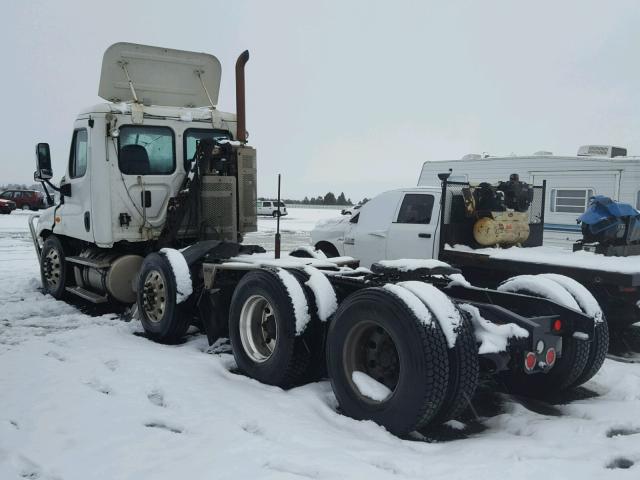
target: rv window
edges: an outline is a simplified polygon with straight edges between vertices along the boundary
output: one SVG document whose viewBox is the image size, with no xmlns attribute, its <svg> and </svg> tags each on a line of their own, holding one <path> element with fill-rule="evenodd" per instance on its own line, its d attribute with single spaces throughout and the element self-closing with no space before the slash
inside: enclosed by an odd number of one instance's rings
<svg viewBox="0 0 640 480">
<path fill-rule="evenodd" d="M 550 211 L 557 213 L 584 213 L 588 205 L 590 199 L 595 193 L 593 189 L 552 189 L 551 192 Z"/>
<path fill-rule="evenodd" d="M 175 169 L 175 157 L 174 134 L 171 128 L 156 126 L 124 126 L 120 128 L 119 143 L 119 167 L 122 173 L 133 175 L 151 175 L 172 174 Z"/>
<path fill-rule="evenodd" d="M 434 199 L 433 195 L 421 194 L 406 194 L 403 200 L 398 214 L 397 223 L 420 224 L 429 224 L 431 219 L 431 215 L 434 203 Z"/>
</svg>

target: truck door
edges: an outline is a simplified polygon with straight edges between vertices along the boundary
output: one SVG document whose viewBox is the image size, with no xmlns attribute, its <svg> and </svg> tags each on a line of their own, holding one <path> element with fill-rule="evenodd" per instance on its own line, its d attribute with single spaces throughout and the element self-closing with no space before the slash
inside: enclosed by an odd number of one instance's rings
<svg viewBox="0 0 640 480">
<path fill-rule="evenodd" d="M 436 234 L 436 227 L 438 220 L 438 216 L 434 214 L 434 208 L 435 198 L 433 194 L 423 193 L 405 193 L 395 216 L 393 223 L 391 223 L 387 237 L 386 248 L 386 259 L 393 259 L 405 258 L 428 259 L 433 258 L 433 252 Z"/>
<path fill-rule="evenodd" d="M 89 242 L 94 242 L 93 221 L 91 210 L 91 149 L 90 138 L 87 120 L 77 120 L 72 138 L 67 176 L 64 183 L 70 184 L 71 196 L 64 196 L 64 203 L 57 209 L 56 214 L 60 219 L 59 227 L 54 227 L 54 232 L 58 229 L 60 233 Z"/>
<path fill-rule="evenodd" d="M 357 223 L 345 237 L 345 253 L 349 251 L 348 243 L 353 242 L 355 257 L 359 259 L 361 266 L 368 267 L 373 263 L 386 258 L 385 254 L 388 231 L 402 193 L 398 191 L 390 191 L 377 196 L 365 204 L 360 210 Z"/>
</svg>

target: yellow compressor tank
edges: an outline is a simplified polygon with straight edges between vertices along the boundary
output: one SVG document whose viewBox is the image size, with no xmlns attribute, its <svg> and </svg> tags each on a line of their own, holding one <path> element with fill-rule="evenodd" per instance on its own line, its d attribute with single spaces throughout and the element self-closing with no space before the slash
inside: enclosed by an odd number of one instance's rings
<svg viewBox="0 0 640 480">
<path fill-rule="evenodd" d="M 525 212 L 519 212 L 509 210 L 502 212 L 491 212 L 491 216 L 480 218 L 474 225 L 473 230 L 474 238 L 478 244 L 488 247 L 491 246 L 511 246 L 521 244 L 527 240 L 530 232 L 528 221 L 528 214 Z"/>
</svg>

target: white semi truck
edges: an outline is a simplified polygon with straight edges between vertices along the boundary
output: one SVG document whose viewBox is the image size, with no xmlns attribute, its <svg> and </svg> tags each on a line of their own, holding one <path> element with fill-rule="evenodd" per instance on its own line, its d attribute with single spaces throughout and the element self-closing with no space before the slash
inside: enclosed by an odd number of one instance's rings
<svg viewBox="0 0 640 480">
<path fill-rule="evenodd" d="M 372 419 L 398 435 L 449 420 L 466 408 L 476 389 L 479 373 L 500 375 L 511 390 L 543 396 L 574 388 L 591 378 L 602 365 L 601 317 L 588 294 L 560 278 L 554 285 L 565 297 L 544 299 L 518 293 L 475 288 L 460 278 L 459 271 L 441 262 L 374 263 L 370 269 L 359 268 L 352 257 L 328 257 L 313 249 L 301 248 L 279 259 L 241 241 L 244 234 L 256 230 L 256 154 L 247 144 L 244 97 L 244 66 L 250 56 L 243 52 L 236 64 L 236 115 L 216 110 L 221 68 L 215 56 L 133 44 L 121 43 L 111 46 L 104 55 L 99 95 L 108 102 L 82 111 L 74 125 L 69 165 L 59 188 L 60 201 L 29 221 L 40 261 L 43 291 L 58 299 L 74 298 L 115 307 L 131 305 L 150 340 L 167 343 L 179 342 L 191 324 L 199 327 L 211 342 L 228 334 L 238 367 L 245 374 L 260 381 L 286 388 L 328 375 L 343 413 L 358 419 Z M 53 188 L 49 144 L 38 143 L 36 179 Z"/>
</svg>

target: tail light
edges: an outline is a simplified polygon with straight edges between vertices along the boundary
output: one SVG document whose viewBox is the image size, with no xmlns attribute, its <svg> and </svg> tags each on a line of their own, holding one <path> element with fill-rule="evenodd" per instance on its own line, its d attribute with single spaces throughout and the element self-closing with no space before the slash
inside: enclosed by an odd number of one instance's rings
<svg viewBox="0 0 640 480">
<path fill-rule="evenodd" d="M 552 330 L 557 333 L 562 331 L 563 325 L 562 321 L 563 320 L 557 319 L 553 322 L 552 326 Z"/>
<path fill-rule="evenodd" d="M 546 353 L 545 358 L 547 365 L 550 367 L 554 365 L 556 360 L 556 352 L 554 348 L 549 348 Z"/>
<path fill-rule="evenodd" d="M 533 352 L 528 352 L 525 357 L 525 361 L 524 364 L 526 371 L 531 371 L 535 368 L 536 362 L 536 354 Z"/>
</svg>

